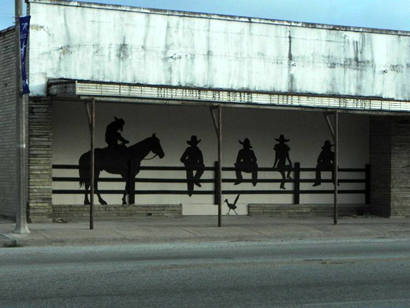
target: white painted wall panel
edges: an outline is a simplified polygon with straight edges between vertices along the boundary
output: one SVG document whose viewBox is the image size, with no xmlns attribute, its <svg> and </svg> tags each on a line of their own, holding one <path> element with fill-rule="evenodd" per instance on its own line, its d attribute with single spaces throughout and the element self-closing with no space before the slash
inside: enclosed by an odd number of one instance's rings
<svg viewBox="0 0 410 308">
<path fill-rule="evenodd" d="M 359 29 L 332 30 L 323 26 L 296 26 L 291 23 L 251 19 L 247 22 L 239 18 L 177 13 L 173 14 L 159 11 L 86 4 L 54 2 L 32 0 L 29 7 L 32 18 L 30 44 L 30 82 L 33 95 L 44 95 L 47 78 L 66 78 L 105 81 L 240 90 L 321 94 L 330 95 L 376 96 L 400 100 L 410 100 L 410 89 L 407 84 L 410 77 L 410 33 L 379 33 L 375 31 L 364 32 Z"/>
<path fill-rule="evenodd" d="M 291 162 L 300 162 L 302 167 L 314 168 L 325 139 L 331 139 L 325 120 L 320 112 L 302 112 L 237 108 L 224 108 L 223 115 L 223 167 L 234 167 L 238 152 L 242 147 L 239 141 L 249 138 L 260 167 L 272 167 L 275 159 L 274 147 L 280 134 L 284 134 L 289 140 Z M 126 120 L 122 135 L 132 144 L 156 133 L 161 142 L 166 157 L 162 159 L 143 160 L 141 166 L 183 166 L 179 159 L 187 146 L 191 135 L 196 135 L 201 141 L 198 146 L 202 150 L 205 166 L 213 166 L 217 158 L 217 140 L 208 108 L 201 107 L 142 105 L 107 103 L 102 104 L 96 103 L 96 135 L 95 144 L 97 148 L 107 147 L 104 136 L 106 127 L 116 116 Z M 53 164 L 77 164 L 80 156 L 90 148 L 86 114 L 83 104 L 72 102 L 59 102 L 53 105 Z M 362 115 L 340 114 L 340 167 L 345 168 L 363 168 L 369 161 L 369 135 L 368 116 Z M 183 204 L 184 214 L 216 214 L 217 208 L 213 203 L 213 195 L 195 195 L 191 197 L 185 195 L 136 195 L 136 204 Z M 239 212 L 245 215 L 247 203 L 292 204 L 292 195 L 269 194 L 243 195 L 239 199 Z M 253 187 L 251 183 L 236 184 L 223 182 L 223 190 L 279 190 L 279 183 L 260 183 Z M 186 190 L 186 185 L 182 183 L 136 183 L 136 190 Z M 136 178 L 160 177 L 186 179 L 185 171 L 150 171 L 144 170 Z M 300 203 L 309 204 L 332 204 L 334 195 L 302 194 Z M 84 195 L 53 195 L 53 204 L 83 204 Z M 364 194 L 339 194 L 340 203 L 363 204 Z M 79 189 L 79 182 L 53 182 L 53 189 Z M 312 183 L 301 183 L 301 190 L 320 189 L 333 190 L 333 185 L 329 182 L 313 188 Z M 100 182 L 99 187 L 103 189 L 124 189 L 124 183 Z M 54 176 L 78 177 L 78 170 L 54 170 Z M 121 195 L 104 194 L 103 197 L 111 204 L 121 204 Z M 280 179 L 280 173 L 259 171 L 258 179 L 271 178 Z M 352 184 L 342 183 L 339 189 L 364 189 L 364 183 Z M 339 174 L 343 179 L 364 178 L 364 173 L 343 173 Z M 213 183 L 203 183 L 201 188 L 195 187 L 195 191 L 213 190 Z M 234 179 L 236 174 L 232 171 L 224 171 L 223 178 Z M 210 171 L 206 171 L 201 179 L 212 179 L 214 174 Z M 305 172 L 301 177 L 314 179 L 314 172 Z M 102 177 L 115 177 L 115 176 L 102 171 Z M 323 178 L 330 179 L 330 172 L 323 172 Z M 250 179 L 250 173 L 243 173 L 244 179 Z M 235 195 L 225 195 L 224 198 L 234 199 Z M 287 182 L 286 187 L 290 191 L 293 185 Z M 223 214 L 227 211 L 224 204 Z"/>
</svg>

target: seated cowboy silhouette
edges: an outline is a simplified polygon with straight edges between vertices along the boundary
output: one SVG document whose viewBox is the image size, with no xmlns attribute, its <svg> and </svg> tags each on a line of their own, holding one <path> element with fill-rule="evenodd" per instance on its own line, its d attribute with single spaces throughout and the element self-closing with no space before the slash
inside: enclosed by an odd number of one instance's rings
<svg viewBox="0 0 410 308">
<path fill-rule="evenodd" d="M 125 121 L 116 117 L 114 117 L 114 121 L 107 125 L 105 135 L 105 140 L 108 145 L 109 150 L 110 149 L 118 149 L 125 145 L 125 144 L 129 143 L 129 141 L 123 138 L 119 131 L 123 131 L 123 126 L 124 128 Z"/>
<path fill-rule="evenodd" d="M 187 183 L 188 195 L 191 197 L 194 189 L 194 184 L 201 188 L 201 185 L 199 181 L 201 176 L 204 172 L 205 167 L 203 161 L 203 156 L 201 150 L 196 146 L 202 141 L 197 139 L 197 136 L 193 135 L 187 142 L 190 146 L 185 150 L 180 159 L 181 162 L 185 165 L 187 178 Z"/>
<path fill-rule="evenodd" d="M 324 171 L 331 171 L 332 173 L 332 180 L 334 183 L 334 162 L 335 156 L 334 152 L 331 151 L 331 147 L 333 146 L 329 140 L 326 140 L 318 157 L 317 162 L 315 178 L 315 182 L 314 182 L 313 186 L 317 186 L 321 184 L 321 172 Z"/>
<path fill-rule="evenodd" d="M 243 147 L 238 153 L 235 165 L 236 176 L 236 180 L 233 185 L 239 185 L 242 181 L 242 172 L 252 173 L 252 183 L 255 187 L 257 183 L 257 173 L 258 169 L 257 160 L 253 150 L 251 150 L 252 147 L 248 138 L 245 138 L 243 142 L 239 140 L 239 142 Z"/>
<path fill-rule="evenodd" d="M 286 178 L 285 175 L 285 171 L 288 170 L 287 175 L 287 179 L 291 179 L 290 175 L 292 166 L 292 163 L 289 156 L 290 147 L 286 144 L 284 143 L 289 141 L 289 139 L 286 139 L 282 133 L 279 138 L 274 140 L 279 142 L 274 146 L 275 156 L 275 161 L 273 167 L 273 168 L 277 167 L 278 171 L 281 173 L 282 179 L 280 186 L 281 189 L 285 189 L 285 186 L 284 186 Z M 286 165 L 286 161 L 288 161 L 290 165 Z"/>
</svg>

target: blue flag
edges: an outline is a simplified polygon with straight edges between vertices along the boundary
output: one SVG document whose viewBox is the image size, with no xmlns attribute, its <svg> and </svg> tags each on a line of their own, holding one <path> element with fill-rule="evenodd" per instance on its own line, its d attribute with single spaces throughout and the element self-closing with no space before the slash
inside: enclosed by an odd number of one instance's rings
<svg viewBox="0 0 410 308">
<path fill-rule="evenodd" d="M 22 84 L 22 94 L 26 94 L 30 93 L 29 88 L 26 71 L 26 56 L 27 44 L 29 33 L 30 16 L 24 16 L 26 17 L 21 17 L 19 18 L 20 24 L 20 50 L 21 62 Z"/>
</svg>

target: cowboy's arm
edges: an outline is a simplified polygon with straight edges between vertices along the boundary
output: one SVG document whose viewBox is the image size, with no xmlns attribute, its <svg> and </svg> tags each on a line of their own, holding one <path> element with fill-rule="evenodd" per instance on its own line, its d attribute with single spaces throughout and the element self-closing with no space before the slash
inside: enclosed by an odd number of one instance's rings
<svg viewBox="0 0 410 308">
<path fill-rule="evenodd" d="M 256 163 L 257 161 L 257 159 L 253 151 L 252 150 L 250 157 L 251 157 L 251 161 L 252 163 Z"/>
<path fill-rule="evenodd" d="M 322 163 L 324 159 L 323 158 L 323 150 L 319 155 L 317 161 L 318 164 Z"/>
<path fill-rule="evenodd" d="M 181 162 L 185 164 L 187 160 L 188 154 L 188 149 L 186 149 L 182 155 L 180 159 Z"/>
<path fill-rule="evenodd" d="M 276 151 L 275 154 L 275 159 L 274 163 L 273 168 L 275 168 L 279 159 L 278 160 L 278 155 Z"/>
<path fill-rule="evenodd" d="M 129 141 L 122 137 L 121 134 L 118 134 L 118 138 L 121 142 L 125 144 L 125 143 L 129 143 Z"/>
<path fill-rule="evenodd" d="M 292 166 L 292 162 L 289 155 L 289 151 L 288 153 L 287 151 L 286 158 L 288 161 L 290 166 Z"/>
<path fill-rule="evenodd" d="M 237 155 L 236 162 L 236 164 L 241 163 L 243 159 L 242 156 L 243 156 L 242 154 L 242 150 L 240 150 Z"/>
<path fill-rule="evenodd" d="M 203 156 L 201 151 L 198 151 L 198 164 L 203 165 L 204 164 L 203 161 Z"/>
</svg>

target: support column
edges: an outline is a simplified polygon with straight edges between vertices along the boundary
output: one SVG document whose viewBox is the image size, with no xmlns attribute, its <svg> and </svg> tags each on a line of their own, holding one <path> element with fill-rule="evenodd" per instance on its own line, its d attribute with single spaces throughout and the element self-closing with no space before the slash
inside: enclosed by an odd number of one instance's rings
<svg viewBox="0 0 410 308">
<path fill-rule="evenodd" d="M 391 142 L 391 209 L 390 213 L 391 217 L 399 217 L 410 216 L 410 117 L 401 117 L 394 119 L 392 127 Z"/>
<path fill-rule="evenodd" d="M 52 220 L 52 140 L 53 136 L 52 129 L 52 100 L 48 99 L 29 100 L 29 116 L 28 159 L 28 201 L 29 217 L 32 222 L 44 222 Z"/>
<path fill-rule="evenodd" d="M 220 192 L 218 207 L 218 227 L 221 227 L 222 206 L 222 110 L 221 106 L 218 106 L 218 159 L 219 165 L 218 163 L 219 170 L 218 175 L 219 173 L 219 194 Z"/>
<path fill-rule="evenodd" d="M 391 213 L 390 209 L 391 195 L 391 145 L 392 123 L 390 117 L 375 117 L 370 117 L 370 151 L 371 179 L 371 213 L 375 215 L 386 217 L 390 217 Z"/>
<path fill-rule="evenodd" d="M 391 116 L 377 117 L 375 116 L 370 119 L 370 148 L 371 176 L 371 205 L 372 213 L 378 215 L 388 217 L 397 217 L 410 216 L 410 117 L 395 117 Z"/>
<path fill-rule="evenodd" d="M 334 224 L 338 224 L 338 170 L 339 162 L 338 164 L 339 158 L 339 115 L 338 111 L 330 113 L 323 113 L 327 124 L 334 143 L 335 150 L 334 155 L 335 153 L 334 162 L 334 189 L 333 216 L 333 220 Z M 334 118 L 333 124 L 330 118 L 332 114 Z"/>
<path fill-rule="evenodd" d="M 334 224 L 338 224 L 338 177 L 339 155 L 339 114 L 336 110 L 335 116 L 334 114 L 335 119 L 334 120 L 335 124 L 334 129 L 334 145 L 335 149 L 334 170 Z"/>
<path fill-rule="evenodd" d="M 215 108 L 211 107 L 210 110 L 213 122 L 217 137 L 218 143 L 218 162 L 217 166 L 218 168 L 217 172 L 216 187 L 218 195 L 216 199 L 218 200 L 218 227 L 221 227 L 222 205 L 222 107 L 218 105 L 217 110 L 217 118 L 215 117 L 214 110 Z"/>
<path fill-rule="evenodd" d="M 90 159 L 90 198 L 89 219 L 89 228 L 90 230 L 94 229 L 94 206 L 95 184 L 95 151 L 94 147 L 95 135 L 95 99 L 93 98 L 91 102 L 87 102 L 86 108 L 88 116 L 88 121 L 90 133 L 90 154 L 91 152 Z"/>
<path fill-rule="evenodd" d="M 16 172 L 17 176 L 17 183 L 16 204 L 17 208 L 16 213 L 16 226 L 14 231 L 15 233 L 24 234 L 30 233 L 27 223 L 28 191 L 27 162 L 27 106 L 28 102 L 27 95 L 22 94 L 22 86 L 20 42 L 20 22 L 19 20 L 22 14 L 22 0 L 15 0 L 15 30 L 16 50 L 16 102 L 17 100 L 16 109 L 16 146 L 16 161 L 17 168 Z"/>
</svg>

